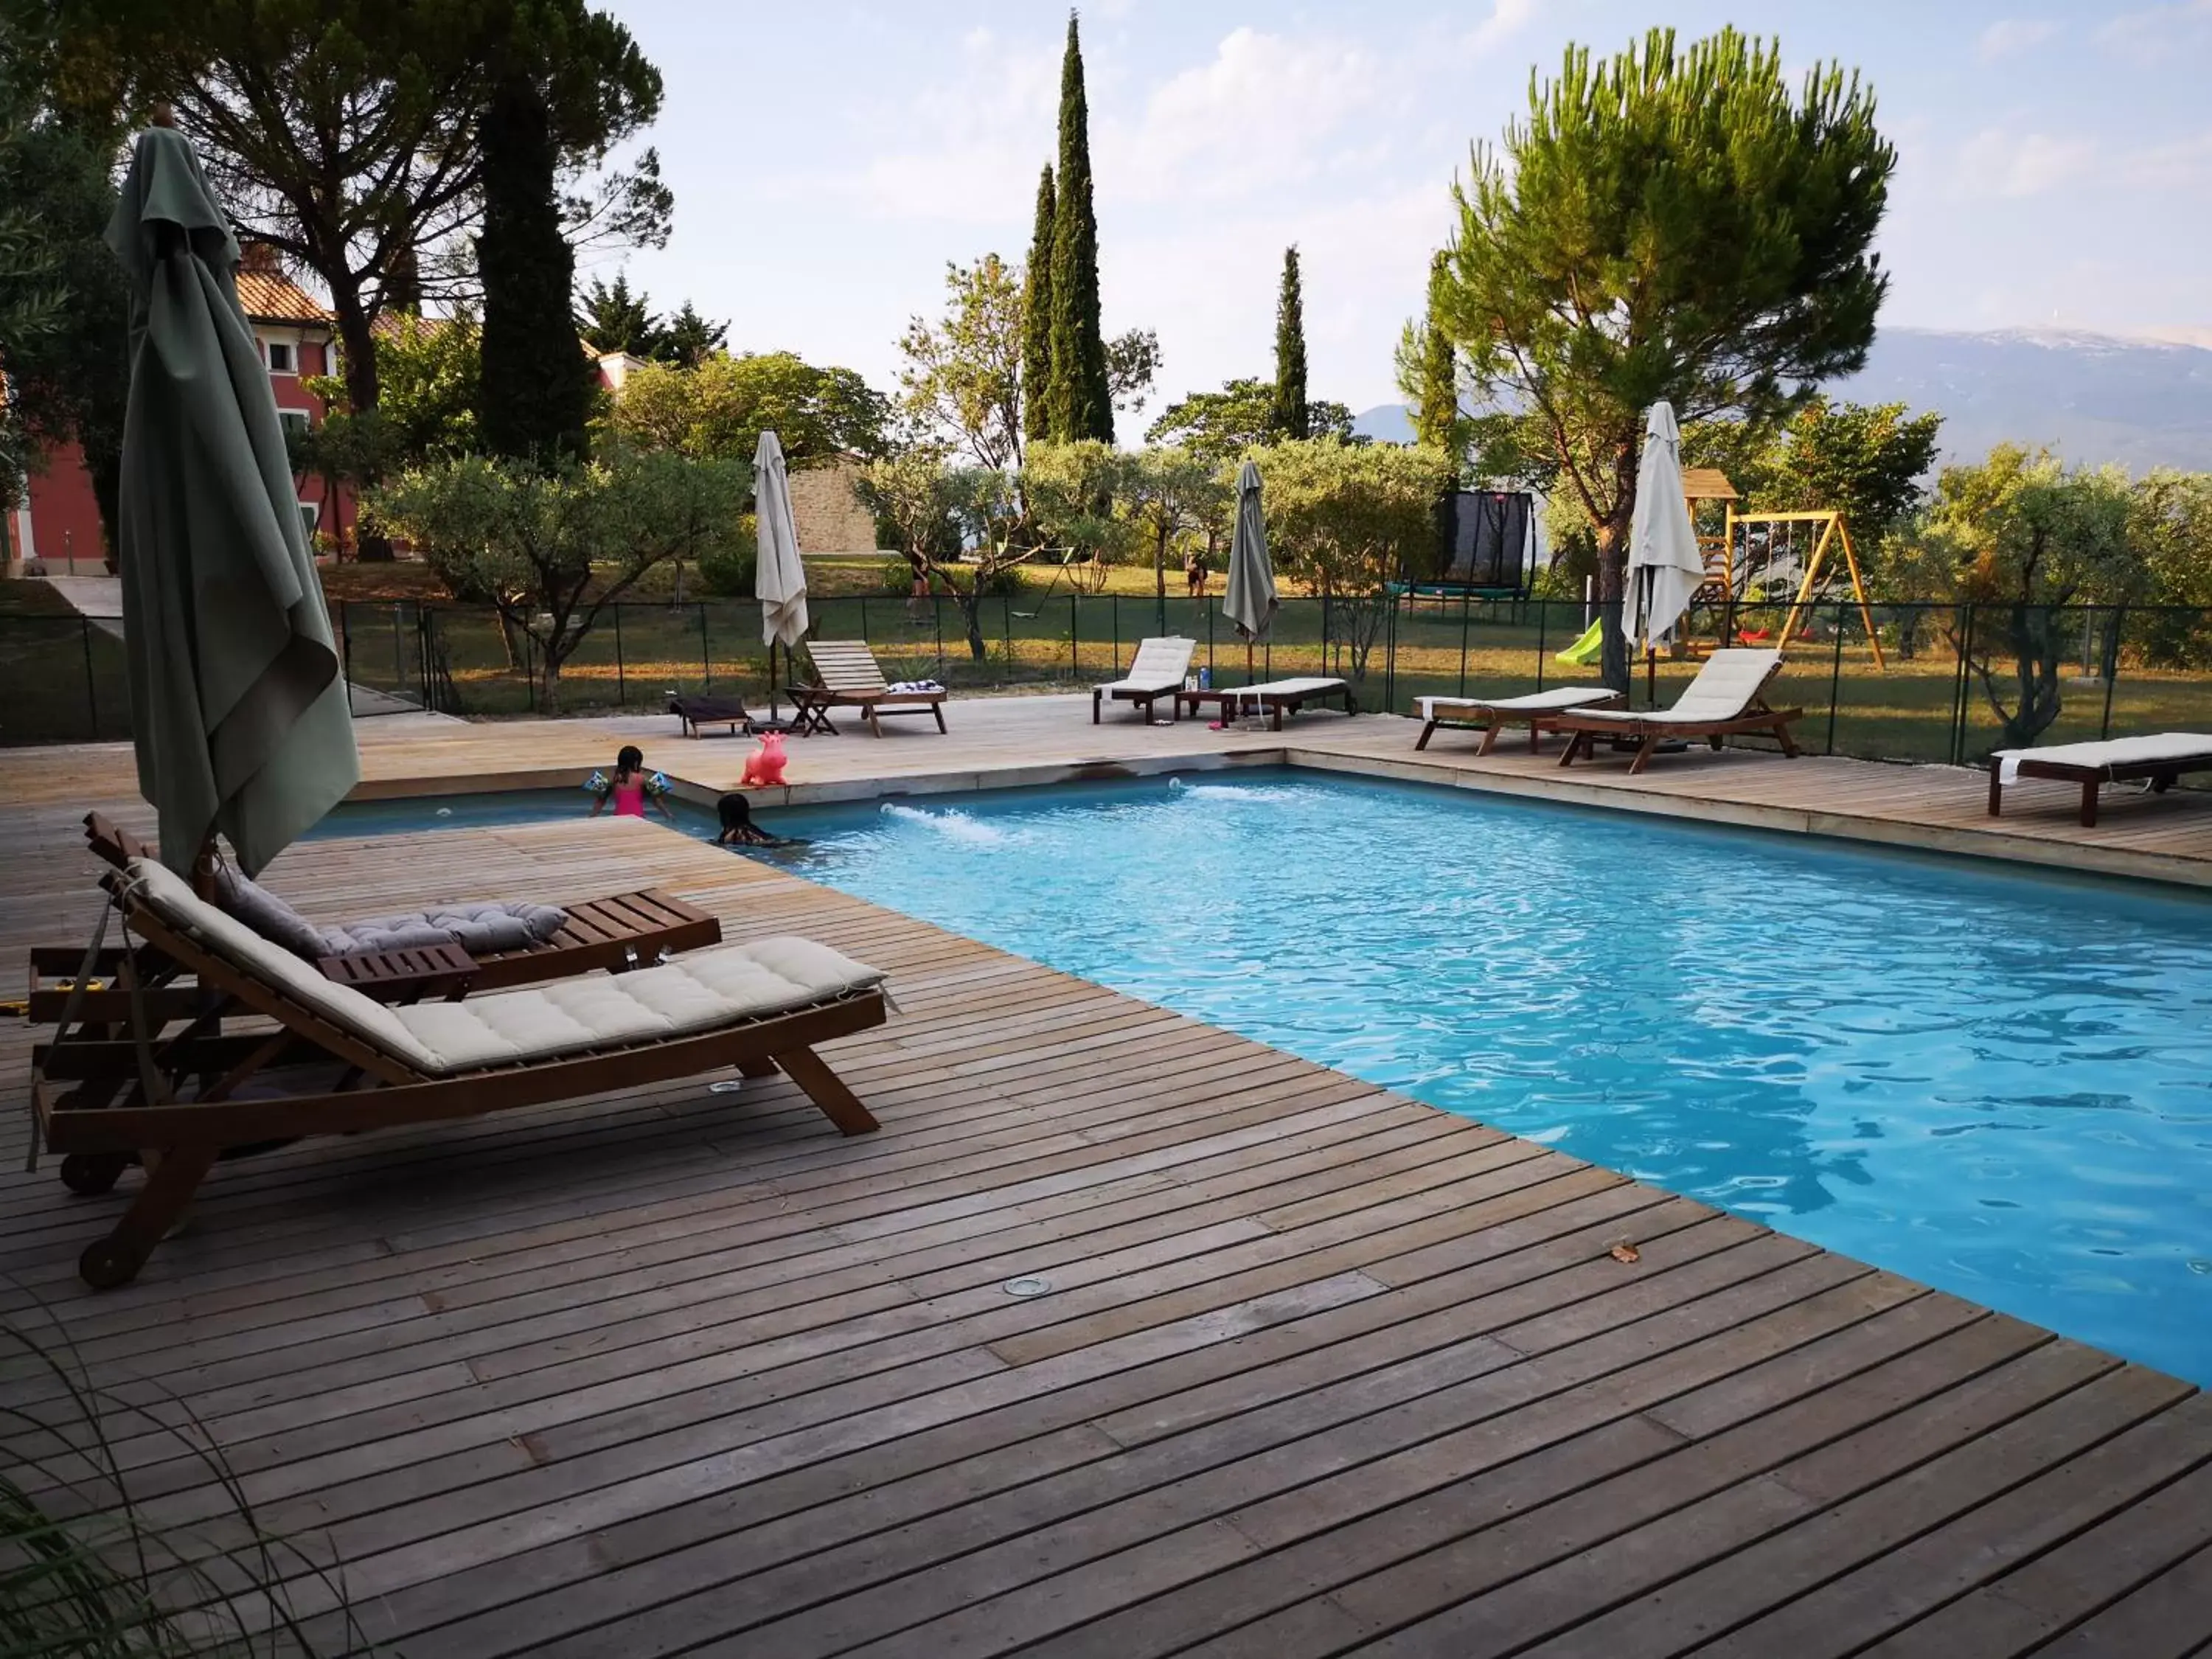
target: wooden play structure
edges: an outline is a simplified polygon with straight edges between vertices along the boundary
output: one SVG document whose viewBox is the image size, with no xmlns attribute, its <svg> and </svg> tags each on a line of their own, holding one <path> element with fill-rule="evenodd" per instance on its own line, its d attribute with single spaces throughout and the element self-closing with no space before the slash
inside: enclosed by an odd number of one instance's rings
<svg viewBox="0 0 2212 1659">
<path fill-rule="evenodd" d="M 1842 513 L 1832 508 L 1756 513 L 1739 510 L 1740 495 L 1723 474 L 1715 468 L 1685 468 L 1684 490 L 1695 524 L 1701 503 L 1718 501 L 1725 505 L 1719 533 L 1701 528 L 1697 539 L 1706 566 L 1706 582 L 1692 603 L 1710 606 L 1723 616 L 1722 645 L 1734 644 L 1735 611 L 1747 604 L 1784 604 L 1771 594 L 1778 574 L 1788 580 L 1791 592 L 1784 619 L 1772 645 L 1785 649 L 1822 593 L 1839 550 L 1877 670 L 1887 669 L 1858 562 Z"/>
</svg>

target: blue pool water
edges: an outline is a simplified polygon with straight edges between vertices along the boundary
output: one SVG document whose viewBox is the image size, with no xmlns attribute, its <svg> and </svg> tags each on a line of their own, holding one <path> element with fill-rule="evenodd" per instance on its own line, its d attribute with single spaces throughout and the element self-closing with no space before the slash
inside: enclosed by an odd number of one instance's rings
<svg viewBox="0 0 2212 1659">
<path fill-rule="evenodd" d="M 806 845 L 763 855 L 798 873 L 1612 1167 L 2209 1385 L 2212 1383 L 2212 909 L 2189 896 L 1433 790 L 1292 774 L 1257 773 L 788 811 L 763 820 Z M 568 796 L 451 800 L 447 820 L 422 801 L 344 810 L 335 832 L 541 817 L 580 810 Z M 679 810 L 684 828 L 711 835 L 706 814 Z"/>
<path fill-rule="evenodd" d="M 1308 775 L 1032 792 L 777 815 L 773 827 L 811 843 L 779 860 L 796 872 L 1613 1168 L 2200 1382 L 2212 1377 L 2212 905 L 2162 892 L 2001 872 L 1800 842 Z"/>
</svg>

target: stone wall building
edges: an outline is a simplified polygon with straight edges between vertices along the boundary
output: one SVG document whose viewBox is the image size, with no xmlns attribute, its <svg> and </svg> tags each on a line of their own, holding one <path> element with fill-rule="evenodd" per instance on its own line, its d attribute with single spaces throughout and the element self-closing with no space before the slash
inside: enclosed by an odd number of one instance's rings
<svg viewBox="0 0 2212 1659">
<path fill-rule="evenodd" d="M 829 465 L 791 470 L 789 483 L 797 538 L 802 554 L 866 554 L 878 550 L 874 518 L 860 501 L 853 488 L 860 464 L 853 458 L 842 456 Z"/>
</svg>

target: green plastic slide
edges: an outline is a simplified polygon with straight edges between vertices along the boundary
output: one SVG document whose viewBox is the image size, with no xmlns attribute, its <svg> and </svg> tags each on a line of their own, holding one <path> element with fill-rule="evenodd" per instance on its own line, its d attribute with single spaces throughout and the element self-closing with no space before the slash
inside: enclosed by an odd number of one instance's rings
<svg viewBox="0 0 2212 1659">
<path fill-rule="evenodd" d="M 1603 624 L 1601 619 L 1595 623 L 1572 644 L 1557 653 L 1557 661 L 1574 665 L 1585 665 L 1599 659 L 1602 651 Z"/>
</svg>

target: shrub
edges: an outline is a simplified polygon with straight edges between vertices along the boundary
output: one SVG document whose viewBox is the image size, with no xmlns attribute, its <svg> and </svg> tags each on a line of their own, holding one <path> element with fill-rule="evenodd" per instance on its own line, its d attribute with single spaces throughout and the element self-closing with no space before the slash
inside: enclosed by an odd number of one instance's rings
<svg viewBox="0 0 2212 1659">
<path fill-rule="evenodd" d="M 757 561 L 757 519 L 749 513 L 741 518 L 736 532 L 700 555 L 697 568 L 701 584 L 708 593 L 719 597 L 751 597 L 755 590 Z"/>
</svg>

